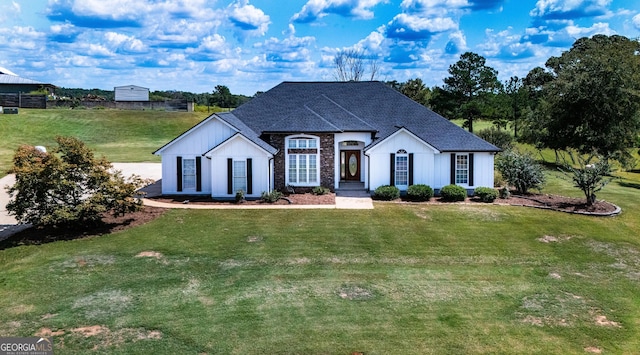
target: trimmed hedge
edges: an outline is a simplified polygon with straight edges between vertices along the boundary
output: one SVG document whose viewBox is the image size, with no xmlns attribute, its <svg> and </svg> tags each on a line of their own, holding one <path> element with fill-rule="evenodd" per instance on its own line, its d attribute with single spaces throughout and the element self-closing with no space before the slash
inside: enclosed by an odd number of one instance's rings
<svg viewBox="0 0 640 355">
<path fill-rule="evenodd" d="M 422 184 L 415 184 L 417 185 L 412 185 L 408 187 L 407 192 L 407 198 L 413 201 L 427 201 L 431 199 L 434 195 L 434 191 L 430 186 Z"/>
<path fill-rule="evenodd" d="M 498 192 L 496 189 L 488 187 L 477 187 L 474 191 L 474 196 L 478 197 L 482 202 L 493 202 L 498 196 Z"/>
<path fill-rule="evenodd" d="M 400 191 L 397 187 L 388 185 L 382 185 L 384 186 L 380 186 L 374 190 L 374 193 L 373 198 L 378 200 L 382 200 L 389 201 L 397 199 L 400 197 Z"/>
<path fill-rule="evenodd" d="M 467 198 L 467 193 L 466 189 L 460 186 L 451 184 L 453 185 L 447 185 L 443 187 L 440 191 L 440 195 L 442 200 L 451 202 L 458 201 L 463 201 Z"/>
</svg>

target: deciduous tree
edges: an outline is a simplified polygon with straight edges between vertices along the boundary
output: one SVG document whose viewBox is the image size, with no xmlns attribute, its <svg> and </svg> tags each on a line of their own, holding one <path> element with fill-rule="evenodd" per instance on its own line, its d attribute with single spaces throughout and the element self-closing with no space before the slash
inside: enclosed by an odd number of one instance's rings
<svg viewBox="0 0 640 355">
<path fill-rule="evenodd" d="M 622 162 L 628 161 L 630 157 L 628 149 L 635 146 L 640 127 L 640 42 L 621 36 L 596 35 L 591 38 L 582 38 L 576 41 L 570 50 L 565 52 L 559 57 L 552 57 L 545 63 L 553 79 L 543 84 L 542 99 L 534 123 L 542 146 L 557 149 L 573 148 L 582 153 L 589 154 L 595 151 L 606 159 L 614 158 Z"/>
<path fill-rule="evenodd" d="M 110 163 L 104 158 L 95 158 L 93 152 L 81 141 L 72 137 L 56 137 L 58 147 L 49 153 L 43 152 L 31 146 L 20 146 L 14 155 L 12 172 L 16 175 L 16 184 L 6 189 L 12 198 L 5 208 L 20 222 L 38 225 L 62 225 L 95 223 L 101 220 L 104 213 L 120 215 L 141 209 L 141 200 L 134 198 L 136 190 L 148 182 L 136 176 L 125 179 L 120 172 L 113 171 Z"/>
</svg>

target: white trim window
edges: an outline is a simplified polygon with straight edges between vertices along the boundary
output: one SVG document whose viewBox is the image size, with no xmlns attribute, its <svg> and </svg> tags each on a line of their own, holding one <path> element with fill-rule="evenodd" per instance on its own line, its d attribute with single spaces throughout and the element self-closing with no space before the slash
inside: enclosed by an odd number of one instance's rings
<svg viewBox="0 0 640 355">
<path fill-rule="evenodd" d="M 285 162 L 286 184 L 294 186 L 319 186 L 320 174 L 320 169 L 318 165 L 320 152 L 319 145 L 319 138 L 311 136 L 294 136 L 290 138 L 287 136 L 285 146 L 287 147 L 286 152 Z"/>
<path fill-rule="evenodd" d="M 196 190 L 196 159 L 182 158 L 182 180 L 183 184 L 182 188 L 185 190 Z"/>
<path fill-rule="evenodd" d="M 395 186 L 401 189 L 405 189 L 408 188 L 409 182 L 409 160 L 407 152 L 403 149 L 397 151 L 395 158 Z"/>
<path fill-rule="evenodd" d="M 456 154 L 455 165 L 455 183 L 458 184 L 465 185 L 469 183 L 469 154 Z"/>
<path fill-rule="evenodd" d="M 241 190 L 246 193 L 247 191 L 247 162 L 244 160 L 233 160 L 233 170 L 232 174 L 233 182 L 233 192 L 237 192 Z"/>
</svg>

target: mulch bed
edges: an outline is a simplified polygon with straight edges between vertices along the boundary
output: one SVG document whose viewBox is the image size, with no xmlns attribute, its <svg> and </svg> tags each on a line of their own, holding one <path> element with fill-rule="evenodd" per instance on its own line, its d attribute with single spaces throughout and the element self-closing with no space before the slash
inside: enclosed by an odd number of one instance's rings
<svg viewBox="0 0 640 355">
<path fill-rule="evenodd" d="M 286 205 L 290 204 L 303 205 L 331 205 L 335 204 L 335 193 L 330 193 L 322 195 L 315 195 L 311 193 L 297 193 L 286 195 L 281 199 L 274 203 L 265 202 L 259 199 L 257 200 L 246 200 L 238 203 L 233 200 L 224 200 L 214 199 L 209 196 L 182 196 L 178 195 L 174 196 L 160 196 L 149 198 L 152 200 L 165 203 L 185 204 L 206 205 Z"/>
</svg>

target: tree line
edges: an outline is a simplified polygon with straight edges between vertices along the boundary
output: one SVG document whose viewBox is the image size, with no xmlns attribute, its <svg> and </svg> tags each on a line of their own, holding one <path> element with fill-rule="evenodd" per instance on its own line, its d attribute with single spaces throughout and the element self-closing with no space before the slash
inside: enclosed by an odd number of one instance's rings
<svg viewBox="0 0 640 355">
<path fill-rule="evenodd" d="M 596 35 L 592 37 L 578 39 L 569 50 L 556 57 L 550 57 L 543 67 L 535 67 L 523 78 L 514 76 L 503 82 L 498 81 L 498 72 L 486 64 L 485 58 L 475 53 L 469 52 L 462 54 L 459 60 L 450 66 L 441 86 L 426 87 L 420 78 L 411 79 L 405 82 L 390 81 L 389 85 L 416 101 L 450 119 L 463 119 L 465 128 L 474 133 L 473 123 L 477 120 L 490 120 L 498 131 L 509 131 L 511 136 L 522 142 L 532 144 L 539 148 L 550 148 L 557 152 L 574 150 L 582 154 L 596 154 L 607 160 L 613 159 L 625 165 L 633 162 L 630 148 L 639 148 L 640 141 L 640 41 L 617 35 Z"/>
<path fill-rule="evenodd" d="M 203 106 L 217 106 L 223 108 L 234 108 L 250 100 L 251 97 L 239 94 L 232 94 L 229 88 L 224 85 L 216 85 L 212 92 L 200 93 L 195 93 L 183 91 L 168 90 L 166 91 L 150 91 L 149 98 L 150 101 L 160 101 L 177 99 L 184 100 Z M 115 101 L 115 94 L 113 90 L 92 89 L 70 88 L 56 88 L 54 92 L 58 99 L 77 101 Z"/>
</svg>

